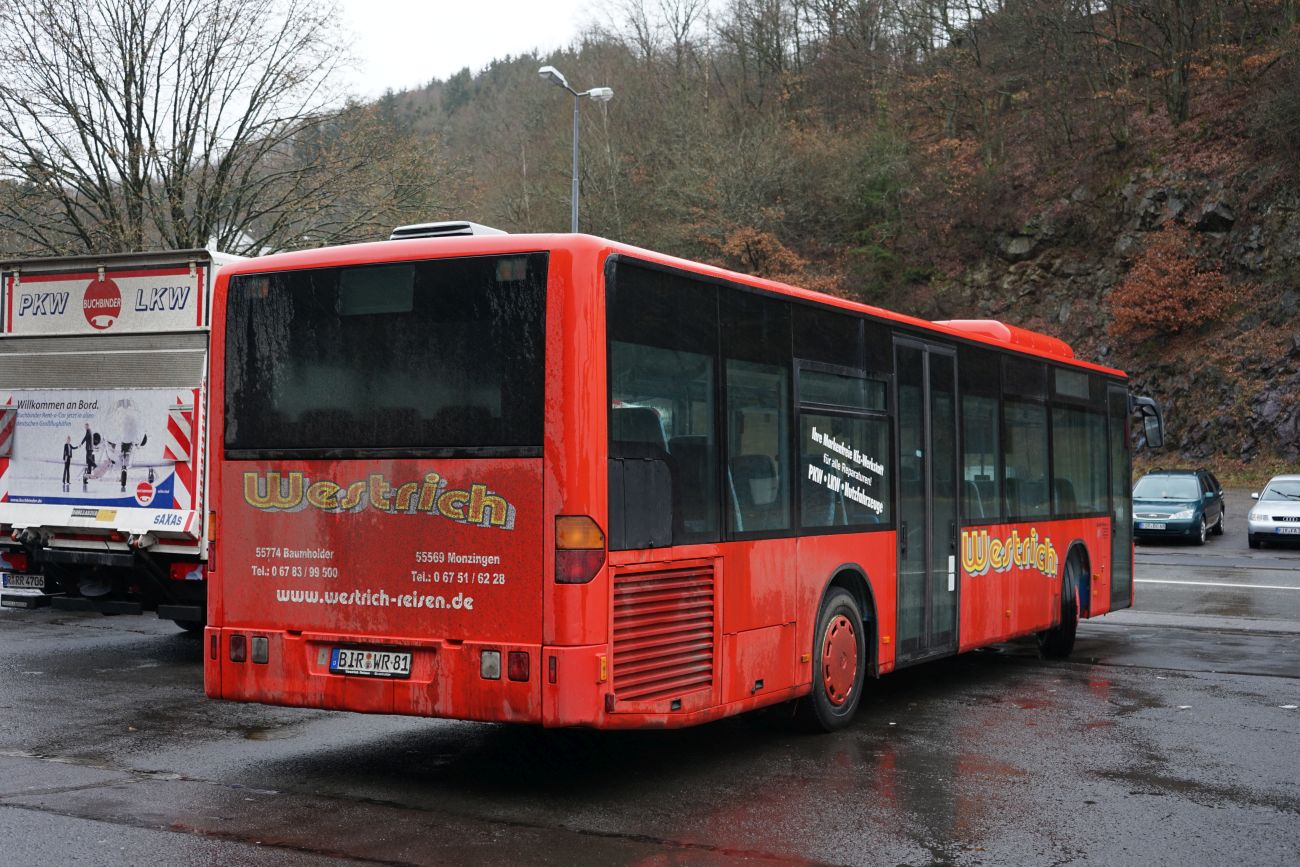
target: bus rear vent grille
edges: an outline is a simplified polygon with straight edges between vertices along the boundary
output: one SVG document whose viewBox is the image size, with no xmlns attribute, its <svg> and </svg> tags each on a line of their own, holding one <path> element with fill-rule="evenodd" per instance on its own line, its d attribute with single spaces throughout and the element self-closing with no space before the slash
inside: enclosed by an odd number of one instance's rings
<svg viewBox="0 0 1300 867">
<path fill-rule="evenodd" d="M 711 686 L 713 681 L 715 616 L 714 572 L 711 565 L 697 567 L 616 573 L 614 579 L 614 608 L 613 685 L 619 701 L 642 701 L 668 698 Z"/>
</svg>

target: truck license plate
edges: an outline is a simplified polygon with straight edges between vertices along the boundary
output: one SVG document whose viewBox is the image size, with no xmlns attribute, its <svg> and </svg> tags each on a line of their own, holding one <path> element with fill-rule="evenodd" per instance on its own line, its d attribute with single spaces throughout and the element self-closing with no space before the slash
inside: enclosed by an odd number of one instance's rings
<svg viewBox="0 0 1300 867">
<path fill-rule="evenodd" d="M 329 669 L 331 673 L 376 677 L 397 678 L 406 678 L 410 677 L 412 654 L 408 652 L 381 651 L 341 648 L 331 648 Z"/>
<path fill-rule="evenodd" d="M 8 589 L 26 589 L 45 590 L 45 580 L 43 575 L 33 574 L 0 573 L 0 587 Z"/>
</svg>

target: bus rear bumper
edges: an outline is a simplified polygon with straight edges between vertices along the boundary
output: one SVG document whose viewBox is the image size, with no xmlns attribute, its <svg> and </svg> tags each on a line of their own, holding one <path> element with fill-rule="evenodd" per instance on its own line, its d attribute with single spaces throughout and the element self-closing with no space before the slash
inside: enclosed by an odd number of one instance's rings
<svg viewBox="0 0 1300 867">
<path fill-rule="evenodd" d="M 205 631 L 205 690 L 209 698 L 366 713 L 396 714 L 497 722 L 542 723 L 541 681 L 544 676 L 539 645 L 397 639 L 210 626 Z M 409 677 L 385 677 L 331 673 L 330 661 L 333 648 L 410 652 L 411 660 Z M 511 653 L 528 655 L 526 679 L 516 667 L 514 680 L 508 666 Z M 483 666 L 483 651 L 499 652 L 499 667 Z M 244 650 L 232 653 L 232 639 L 238 644 L 242 635 Z M 261 653 L 253 654 L 265 639 L 265 661 L 260 661 Z"/>
</svg>

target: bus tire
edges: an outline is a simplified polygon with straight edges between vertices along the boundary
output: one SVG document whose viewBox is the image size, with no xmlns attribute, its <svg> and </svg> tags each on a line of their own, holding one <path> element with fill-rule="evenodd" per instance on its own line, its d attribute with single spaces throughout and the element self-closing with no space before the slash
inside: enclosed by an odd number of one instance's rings
<svg viewBox="0 0 1300 867">
<path fill-rule="evenodd" d="M 1058 625 L 1047 630 L 1042 631 L 1037 634 L 1040 653 L 1045 658 L 1065 658 L 1069 656 L 1074 646 L 1079 616 L 1077 589 L 1079 585 L 1083 566 L 1077 551 L 1072 551 L 1067 557 L 1062 578 L 1062 595 L 1061 618 Z"/>
<path fill-rule="evenodd" d="M 799 700 L 795 713 L 795 723 L 804 731 L 825 733 L 842 729 L 852 721 L 861 700 L 867 664 L 866 632 L 859 606 L 853 595 L 844 588 L 834 587 L 828 593 L 821 606 L 814 635 L 812 688 L 810 694 Z"/>
</svg>

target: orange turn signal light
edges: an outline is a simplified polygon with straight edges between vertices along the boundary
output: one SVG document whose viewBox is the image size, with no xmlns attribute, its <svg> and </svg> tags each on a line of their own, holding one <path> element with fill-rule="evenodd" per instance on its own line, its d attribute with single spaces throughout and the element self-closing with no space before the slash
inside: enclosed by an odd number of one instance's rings
<svg viewBox="0 0 1300 867">
<path fill-rule="evenodd" d="M 594 520 L 587 516 L 557 516 L 556 521 L 556 548 L 562 550 L 586 550 L 605 549 L 605 534 Z"/>
</svg>

